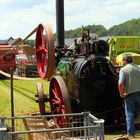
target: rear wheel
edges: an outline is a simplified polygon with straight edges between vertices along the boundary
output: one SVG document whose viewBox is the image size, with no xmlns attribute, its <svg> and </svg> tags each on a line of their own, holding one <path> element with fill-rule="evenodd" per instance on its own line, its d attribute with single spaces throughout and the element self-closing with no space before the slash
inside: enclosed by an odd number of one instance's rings
<svg viewBox="0 0 140 140">
<path fill-rule="evenodd" d="M 71 113 L 71 106 L 69 97 L 67 88 L 65 83 L 62 77 L 60 76 L 56 76 L 52 78 L 50 82 L 50 105 L 52 114 L 64 114 Z M 55 117 L 53 118 L 55 123 L 57 126 L 58 127 L 63 127 L 63 124 L 67 121 L 65 116 L 61 116 L 63 117 Z"/>
</svg>

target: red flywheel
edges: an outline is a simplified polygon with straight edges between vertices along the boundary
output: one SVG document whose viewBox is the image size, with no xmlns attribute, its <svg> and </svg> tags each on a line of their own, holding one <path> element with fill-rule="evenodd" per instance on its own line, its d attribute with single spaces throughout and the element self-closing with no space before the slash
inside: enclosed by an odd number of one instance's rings
<svg viewBox="0 0 140 140">
<path fill-rule="evenodd" d="M 36 37 L 35 43 L 36 51 L 36 59 L 38 71 L 41 78 L 45 79 L 49 79 L 51 77 L 54 70 L 55 64 L 55 56 L 54 39 L 53 34 L 51 28 L 48 24 L 39 24 L 38 28 L 37 26 Z"/>
</svg>

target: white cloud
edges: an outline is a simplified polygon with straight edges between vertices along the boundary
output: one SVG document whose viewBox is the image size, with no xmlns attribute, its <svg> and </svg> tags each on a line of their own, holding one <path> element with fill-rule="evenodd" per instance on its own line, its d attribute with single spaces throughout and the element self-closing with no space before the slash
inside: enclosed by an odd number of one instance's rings
<svg viewBox="0 0 140 140">
<path fill-rule="evenodd" d="M 50 3 L 49 4 L 45 3 L 40 3 L 42 4 L 37 4 L 35 5 L 31 8 L 25 7 L 27 8 L 21 8 L 23 9 L 18 8 L 12 9 L 11 6 L 7 6 L 5 9 L 4 7 L 3 16 L 1 16 L 0 37 L 0 39 L 5 37 L 7 38 L 11 36 L 15 37 L 21 37 L 23 38 L 31 32 L 34 28 L 38 26 L 39 23 L 49 23 L 50 21 L 50 25 L 52 22 L 54 27 L 55 25 L 55 8 L 54 4 Z M 16 5 L 15 7 L 17 7 Z M 54 11 L 51 11 L 52 10 Z"/>
<path fill-rule="evenodd" d="M 13 1 L 11 0 L 0 0 L 0 7 L 11 3 Z"/>
<path fill-rule="evenodd" d="M 87 2 L 91 3 L 88 5 L 87 3 L 83 3 L 86 5 L 83 8 L 81 3 L 80 5 L 79 3 L 77 11 L 80 9 L 80 12 L 74 14 L 69 17 L 67 16 L 66 18 L 67 28 L 79 27 L 80 26 L 83 24 L 99 24 L 103 25 L 107 28 L 109 28 L 114 25 L 119 24 L 133 18 L 137 18 L 140 17 L 140 10 L 138 10 L 140 6 L 140 4 L 139 0 L 125 0 L 119 1 L 121 0 L 114 1 L 116 0 L 99 1 L 90 0 Z M 83 12 L 81 12 L 81 9 L 83 9 Z M 71 23 L 69 22 L 73 22 L 73 26 Z M 84 9 L 85 8 L 86 6 L 86 10 Z"/>
<path fill-rule="evenodd" d="M 72 29 L 82 26 L 80 25 L 97 24 L 103 25 L 107 28 L 109 28 L 114 25 L 119 24 L 125 21 L 129 20 L 133 18 L 140 18 L 140 11 L 139 9 L 140 5 L 140 1 L 138 0 L 64 0 L 65 8 L 65 29 Z M 55 6 L 55 0 L 26 0 L 22 1 L 18 0 L 0 0 L 1 17 L 0 20 L 1 25 L 0 26 L 0 39 L 7 38 L 11 36 L 15 38 L 20 37 L 24 38 L 25 37 L 40 23 L 49 23 L 51 26 L 54 33 L 56 31 L 56 27 Z"/>
</svg>

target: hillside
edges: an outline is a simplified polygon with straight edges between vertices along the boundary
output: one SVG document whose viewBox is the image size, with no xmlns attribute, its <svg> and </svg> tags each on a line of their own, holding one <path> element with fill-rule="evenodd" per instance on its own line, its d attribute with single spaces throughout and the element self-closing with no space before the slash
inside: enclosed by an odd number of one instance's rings
<svg viewBox="0 0 140 140">
<path fill-rule="evenodd" d="M 86 29 L 90 30 L 91 33 L 95 33 L 98 34 L 99 37 L 103 36 L 107 36 L 107 35 L 111 36 L 118 35 L 133 35 L 140 36 L 140 18 L 136 19 L 132 19 L 123 23 L 122 23 L 118 25 L 113 26 L 107 30 L 103 25 L 94 25 L 96 24 L 84 26 Z M 65 38 L 73 38 L 75 34 L 79 37 L 79 35 L 80 37 L 82 33 L 82 29 L 83 28 L 79 27 L 75 29 L 67 30 L 65 32 Z M 31 45 L 33 48 L 34 44 L 34 40 L 27 40 L 26 43 Z M 54 37 L 56 38 L 56 33 L 54 33 Z"/>
<path fill-rule="evenodd" d="M 138 19 L 133 19 L 118 25 L 112 27 L 108 30 L 108 34 L 113 35 L 136 35 L 140 36 L 140 18 Z"/>
<path fill-rule="evenodd" d="M 108 31 L 106 29 L 103 25 L 98 25 L 92 24 L 94 25 L 88 25 L 83 27 L 85 28 L 91 32 L 92 33 L 96 33 L 100 36 L 104 36 L 108 35 Z M 78 28 L 77 28 L 73 30 L 66 30 L 65 33 L 65 38 L 70 38 L 74 36 L 76 34 L 78 36 L 82 36 L 82 28 L 80 27 Z"/>
<path fill-rule="evenodd" d="M 132 19 L 121 24 L 113 26 L 107 30 L 103 25 L 98 25 L 92 24 L 94 25 L 88 25 L 84 27 L 89 30 L 90 30 L 91 33 L 95 33 L 94 32 L 100 36 L 104 36 L 109 35 L 111 36 L 116 35 L 136 35 L 140 36 L 140 18 L 136 19 Z M 75 34 L 78 36 L 82 35 L 81 34 L 81 29 L 80 27 L 72 30 L 65 31 L 65 38 L 69 38 L 73 37 L 74 33 Z"/>
</svg>

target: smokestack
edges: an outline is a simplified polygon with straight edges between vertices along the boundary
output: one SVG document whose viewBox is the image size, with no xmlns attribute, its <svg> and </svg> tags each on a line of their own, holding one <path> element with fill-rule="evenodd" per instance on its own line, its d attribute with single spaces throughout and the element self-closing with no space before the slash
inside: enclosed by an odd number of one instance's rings
<svg viewBox="0 0 140 140">
<path fill-rule="evenodd" d="M 56 0 L 56 47 L 59 48 L 63 48 L 64 46 L 64 0 Z"/>
</svg>

